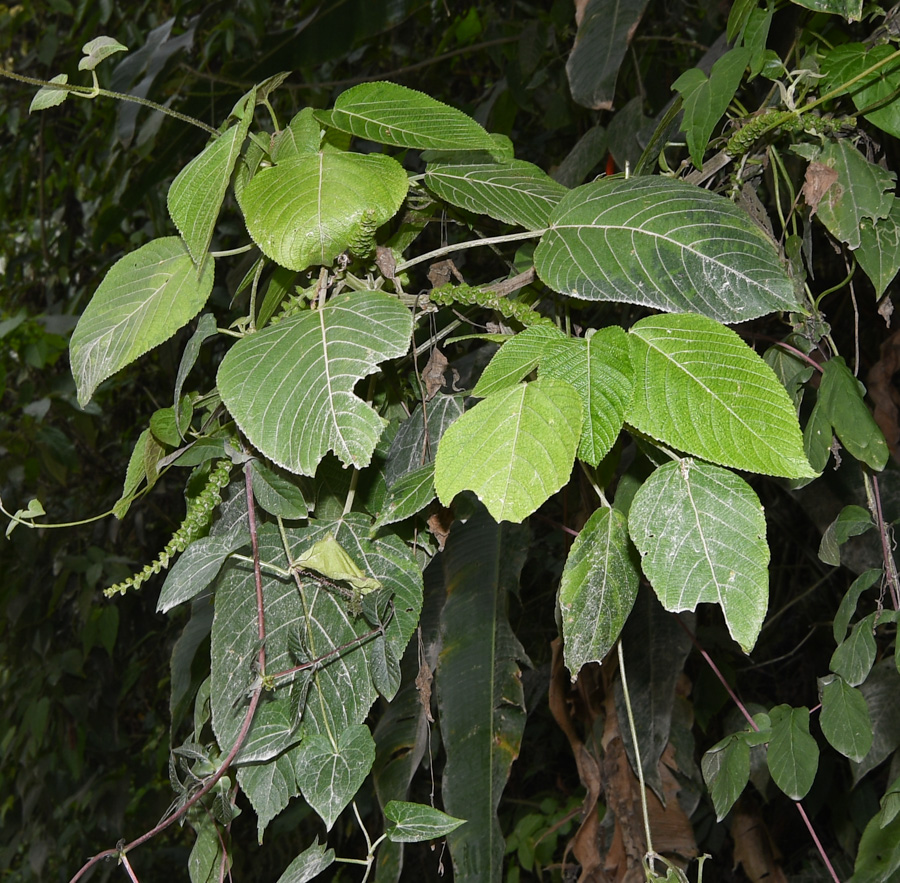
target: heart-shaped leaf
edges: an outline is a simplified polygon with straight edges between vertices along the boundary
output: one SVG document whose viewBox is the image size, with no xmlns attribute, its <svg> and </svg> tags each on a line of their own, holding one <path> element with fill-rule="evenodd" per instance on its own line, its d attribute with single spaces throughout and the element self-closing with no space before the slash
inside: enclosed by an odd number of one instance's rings
<svg viewBox="0 0 900 883">
<path fill-rule="evenodd" d="M 305 312 L 243 338 L 224 357 L 216 379 L 223 401 L 252 444 L 276 464 L 298 474 L 313 475 L 319 462 L 331 449 L 346 466 L 367 466 L 384 425 L 382 418 L 352 391 L 357 381 L 375 372 L 378 362 L 402 356 L 407 350 L 412 327 L 412 315 L 395 297 L 369 290 L 336 296 L 321 309 Z"/>
<path fill-rule="evenodd" d="M 555 290 L 577 298 L 635 303 L 670 312 L 697 312 L 722 322 L 739 322 L 775 311 L 795 309 L 798 304 L 793 285 L 772 242 L 745 212 L 723 197 L 689 184 L 658 176 L 596 181 L 572 190 L 564 197 L 551 216 L 551 227 L 535 250 L 535 267 L 542 280 Z"/>
<path fill-rule="evenodd" d="M 329 265 L 336 256 L 348 249 L 361 255 L 372 251 L 375 231 L 395 214 L 407 194 L 408 180 L 402 165 L 386 155 L 333 152 L 297 155 L 275 166 L 261 169 L 241 191 L 240 200 L 249 233 L 265 254 L 284 267 L 299 271 L 313 265 Z"/>
<path fill-rule="evenodd" d="M 206 261 L 200 270 L 196 267 L 180 237 L 165 237 L 151 242 L 120 259 L 110 268 L 78 322 L 70 342 L 70 359 L 80 405 L 85 406 L 101 382 L 171 336 L 200 312 L 211 292 L 214 278 L 213 261 Z"/>
<path fill-rule="evenodd" d="M 464 824 L 465 820 L 452 817 L 430 806 L 402 801 L 392 800 L 384 807 L 385 818 L 393 823 L 385 832 L 391 842 L 420 842 L 442 837 Z"/>
</svg>

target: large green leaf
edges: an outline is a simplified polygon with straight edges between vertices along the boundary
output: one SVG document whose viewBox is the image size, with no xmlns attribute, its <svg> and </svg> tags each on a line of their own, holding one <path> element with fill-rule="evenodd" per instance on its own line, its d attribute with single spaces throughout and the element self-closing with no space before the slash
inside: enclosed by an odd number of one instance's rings
<svg viewBox="0 0 900 883">
<path fill-rule="evenodd" d="M 634 399 L 625 420 L 643 433 L 680 450 L 717 463 L 759 473 L 798 478 L 816 475 L 807 462 L 794 406 L 772 369 L 730 329 L 700 315 L 659 315 L 636 322 L 630 332 L 635 379 Z"/>
<path fill-rule="evenodd" d="M 577 298 L 635 303 L 671 312 L 697 312 L 723 322 L 739 322 L 779 310 L 798 308 L 793 283 L 782 264 L 775 245 L 745 212 L 723 197 L 692 185 L 666 178 L 646 176 L 628 179 L 604 179 L 572 190 L 564 197 L 551 217 L 551 229 L 542 238 L 534 257 L 538 274 L 552 289 Z"/>
<path fill-rule="evenodd" d="M 224 402 L 251 443 L 272 461 L 295 473 L 313 475 L 319 462 L 330 449 L 348 466 L 367 466 L 385 424 L 375 411 L 352 392 L 356 382 L 374 372 L 379 361 L 402 356 L 407 350 L 412 327 L 412 315 L 397 299 L 376 291 L 342 294 L 327 302 L 322 309 L 299 314 L 238 341 L 227 354 L 218 371 L 217 383 Z"/>
<path fill-rule="evenodd" d="M 900 869 L 900 818 L 896 817 L 889 822 L 884 821 L 883 812 L 878 812 L 868 823 L 860 841 L 855 863 L 852 883 L 886 883 L 886 881 L 895 880 Z"/>
<path fill-rule="evenodd" d="M 856 762 L 861 762 L 873 745 L 873 729 L 865 699 L 862 693 L 838 676 L 830 676 L 820 680 L 821 699 L 822 705 L 820 720 L 822 731 L 829 743 L 842 754 Z"/>
<path fill-rule="evenodd" d="M 578 453 L 580 459 L 596 467 L 611 449 L 621 431 L 633 394 L 633 374 L 628 337 L 621 328 L 613 326 L 600 330 L 584 339 L 571 338 L 552 344 L 546 357 L 541 359 L 541 376 L 557 377 L 572 384 L 580 395 L 583 407 L 583 421 Z"/>
<path fill-rule="evenodd" d="M 329 265 L 337 255 L 347 250 L 363 255 L 373 250 L 375 231 L 395 214 L 406 195 L 408 184 L 406 173 L 396 160 L 380 154 L 365 155 L 337 152 L 320 152 L 315 154 L 299 154 L 276 165 L 259 170 L 241 192 L 241 205 L 249 233 L 263 252 L 282 266 L 299 271 L 313 265 Z"/>
<path fill-rule="evenodd" d="M 849 92 L 857 110 L 872 109 L 864 115 L 868 121 L 895 137 L 900 137 L 900 111 L 895 100 L 897 90 L 900 85 L 900 61 L 894 59 L 850 87 Z M 868 48 L 862 43 L 854 42 L 837 46 L 824 54 L 821 65 L 822 72 L 826 74 L 822 87 L 824 91 L 831 92 L 840 88 L 873 66 L 894 54 L 894 48 L 891 44 L 878 45 Z"/>
<path fill-rule="evenodd" d="M 764 513 L 754 491 L 737 475 L 719 467 L 687 459 L 659 467 L 636 493 L 628 515 L 629 532 L 642 557 L 642 567 L 664 607 L 671 612 L 694 610 L 699 602 L 716 602 L 722 608 L 730 634 L 748 653 L 757 640 L 768 604 L 768 551 Z"/>
<path fill-rule="evenodd" d="M 439 659 L 436 681 L 442 740 L 446 755 L 442 791 L 445 812 L 468 822 L 448 835 L 456 883 L 500 883 L 505 843 L 496 812 L 512 763 L 518 754 L 526 717 L 519 661 L 526 657 L 507 619 L 507 598 L 516 588 L 525 557 L 527 533 L 522 527 L 495 524 L 480 508 L 476 515 L 452 531 L 442 556 L 447 597 L 442 616 L 443 645 Z"/>
<path fill-rule="evenodd" d="M 442 503 L 447 506 L 460 491 L 471 490 L 482 500 L 495 519 L 521 522 L 568 481 L 577 449 L 582 419 L 581 399 L 574 388 L 564 381 L 548 378 L 527 384 L 521 384 L 488 397 L 462 416 L 446 430 L 439 447 L 435 467 L 435 488 Z"/>
<path fill-rule="evenodd" d="M 168 192 L 167 203 L 170 216 L 181 234 L 195 263 L 200 263 L 209 248 L 217 218 L 238 157 L 249 129 L 253 113 L 245 112 L 240 122 L 226 131 L 210 144 L 182 170 L 173 182 Z M 255 104 L 255 91 L 246 99 L 251 109 Z"/>
<path fill-rule="evenodd" d="M 809 711 L 806 707 L 794 708 L 787 705 L 779 705 L 770 710 L 772 729 L 767 755 L 768 766 L 776 785 L 793 800 L 800 800 L 807 794 L 813 783 L 818 766 L 819 748 L 809 731 Z"/>
<path fill-rule="evenodd" d="M 597 110 L 612 110 L 618 72 L 627 51 L 630 41 L 647 5 L 647 0 L 589 0 L 581 18 L 573 49 L 565 66 L 572 95 L 579 104 Z"/>
<path fill-rule="evenodd" d="M 560 583 L 559 600 L 564 646 L 565 663 L 574 679 L 588 662 L 602 662 L 618 637 L 635 601 L 638 588 L 638 568 L 628 539 L 627 520 L 620 512 L 603 507 L 594 512 L 582 529 L 569 551 Z"/>
<path fill-rule="evenodd" d="M 429 164 L 424 183 L 442 199 L 461 208 L 511 224 L 519 225 L 531 230 L 541 230 L 548 226 L 551 213 L 568 191 L 535 165 L 524 161 L 514 160 L 503 163 L 485 164 Z"/>
<path fill-rule="evenodd" d="M 864 218 L 876 221 L 889 215 L 893 204 L 896 174 L 870 161 L 846 139 L 828 140 L 818 157 L 818 162 L 835 170 L 838 176 L 836 181 L 825 193 L 818 205 L 817 215 L 831 234 L 854 250 L 861 246 L 861 229 Z"/>
<path fill-rule="evenodd" d="M 714 128 L 726 111 L 740 84 L 751 54 L 748 49 L 735 47 L 726 52 L 713 64 L 709 77 L 699 68 L 693 68 L 686 71 L 673 83 L 672 88 L 682 94 L 684 111 L 682 129 L 686 132 L 688 147 L 693 164 L 702 169 L 703 157 Z"/>
<path fill-rule="evenodd" d="M 326 824 L 326 829 L 330 830 L 340 813 L 353 797 L 367 776 L 375 757 L 375 746 L 370 731 L 363 724 L 344 729 L 337 738 L 336 743 L 324 734 L 307 734 L 293 756 L 298 784 L 304 797 Z"/>
<path fill-rule="evenodd" d="M 101 382 L 154 347 L 165 341 L 200 312 L 212 289 L 214 274 L 212 261 L 205 262 L 199 272 L 180 237 L 165 237 L 150 242 L 119 260 L 110 268 L 78 322 L 70 342 L 70 359 L 80 405 L 85 406 Z"/>
<path fill-rule="evenodd" d="M 495 142 L 485 130 L 469 116 L 418 91 L 388 82 L 375 82 L 361 84 L 345 91 L 338 98 L 332 111 L 320 111 L 316 113 L 317 119 L 329 126 L 369 140 L 394 146 L 422 149 L 465 151 L 483 150 L 493 154 L 496 149 Z"/>
</svg>

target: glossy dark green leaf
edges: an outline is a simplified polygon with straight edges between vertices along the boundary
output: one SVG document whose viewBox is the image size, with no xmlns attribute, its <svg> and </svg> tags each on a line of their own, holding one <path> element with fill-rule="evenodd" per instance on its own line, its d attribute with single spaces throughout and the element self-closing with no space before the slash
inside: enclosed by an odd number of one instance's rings
<svg viewBox="0 0 900 883">
<path fill-rule="evenodd" d="M 834 617 L 833 626 L 834 641 L 838 644 L 844 641 L 850 621 L 855 614 L 859 597 L 865 591 L 874 585 L 883 575 L 883 571 L 879 568 L 868 570 L 855 579 L 845 594 Z"/>
<path fill-rule="evenodd" d="M 382 509 L 373 526 L 373 531 L 389 524 L 404 520 L 425 508 L 436 496 L 434 485 L 434 463 L 428 463 L 418 469 L 408 473 L 391 485 L 387 492 Z"/>
<path fill-rule="evenodd" d="M 820 560 L 833 566 L 840 566 L 840 547 L 852 537 L 861 535 L 875 526 L 868 510 L 856 505 L 849 505 L 844 507 L 835 520 L 828 526 L 823 534 L 818 553 Z"/>
<path fill-rule="evenodd" d="M 831 670 L 842 677 L 850 686 L 858 686 L 866 680 L 874 662 L 876 653 L 876 646 L 873 631 L 876 613 L 872 613 L 856 623 L 849 636 L 835 649 L 830 662 Z"/>
</svg>

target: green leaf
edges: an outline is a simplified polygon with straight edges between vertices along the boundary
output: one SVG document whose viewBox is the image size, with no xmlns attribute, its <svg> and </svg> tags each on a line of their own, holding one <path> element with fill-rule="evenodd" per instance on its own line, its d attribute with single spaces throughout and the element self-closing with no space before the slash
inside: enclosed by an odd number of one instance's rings
<svg viewBox="0 0 900 883">
<path fill-rule="evenodd" d="M 261 508 L 273 515 L 287 519 L 302 519 L 307 517 L 309 510 L 302 492 L 298 487 L 255 458 L 248 463 L 254 496 Z"/>
<path fill-rule="evenodd" d="M 876 298 L 880 298 L 900 270 L 900 201 L 894 196 L 888 216 L 877 221 L 866 218 L 861 222 L 860 233 L 860 245 L 855 254 L 856 259 L 874 286 Z"/>
<path fill-rule="evenodd" d="M 205 590 L 216 577 L 228 556 L 250 541 L 248 530 L 235 530 L 224 535 L 201 538 L 190 545 L 181 555 L 169 572 L 163 585 L 157 605 L 157 612 L 165 613 L 179 604 L 192 599 Z"/>
<path fill-rule="evenodd" d="M 577 449 L 582 418 L 581 400 L 574 388 L 564 381 L 548 378 L 514 387 L 487 397 L 450 426 L 441 440 L 435 464 L 435 488 L 442 503 L 447 506 L 460 491 L 471 490 L 482 500 L 496 520 L 522 521 L 568 481 Z"/>
<path fill-rule="evenodd" d="M 730 633 L 746 653 L 751 650 L 759 634 L 768 604 L 768 551 L 764 513 L 754 491 L 737 475 L 719 467 L 687 459 L 659 467 L 637 491 L 628 514 L 629 532 L 642 557 L 642 566 L 664 608 L 672 612 L 694 610 L 701 601 L 720 604 Z"/>
<path fill-rule="evenodd" d="M 859 688 L 866 700 L 870 719 L 873 725 L 873 743 L 872 748 L 860 764 L 851 764 L 854 785 L 888 758 L 900 745 L 900 705 L 897 701 L 897 697 L 900 693 L 900 675 L 893 659 L 887 658 L 882 660 L 873 667 L 867 679 Z"/>
<path fill-rule="evenodd" d="M 85 406 L 101 382 L 154 347 L 165 341 L 200 312 L 211 293 L 214 275 L 213 261 L 206 261 L 199 273 L 179 236 L 154 240 L 116 262 L 106 275 L 80 318 L 70 341 L 70 358 L 80 405 Z"/>
<path fill-rule="evenodd" d="M 295 748 L 274 758 L 268 758 L 268 762 L 243 766 L 237 770 L 237 778 L 241 788 L 247 796 L 257 816 L 258 840 L 261 845 L 265 829 L 272 820 L 285 809 L 291 798 L 297 796 L 298 790 L 293 762 L 293 757 L 299 748 Z"/>
<path fill-rule="evenodd" d="M 384 809 L 385 817 L 394 824 L 385 830 L 388 839 L 394 842 L 421 842 L 442 837 L 464 824 L 465 820 L 455 818 L 430 806 L 394 800 L 389 802 Z"/>
<path fill-rule="evenodd" d="M 434 479 L 434 463 L 428 463 L 418 469 L 406 474 L 389 487 L 380 513 L 372 529 L 374 531 L 386 525 L 401 521 L 419 512 L 435 498 Z"/>
<path fill-rule="evenodd" d="M 182 442 L 177 426 L 174 407 L 160 408 L 150 417 L 150 431 L 159 443 L 172 447 L 176 447 Z"/>
<path fill-rule="evenodd" d="M 850 22 L 861 20 L 863 0 L 791 0 L 794 4 L 814 11 L 838 15 Z"/>
<path fill-rule="evenodd" d="M 288 126 L 274 137 L 271 156 L 275 163 L 298 158 L 304 154 L 317 154 L 320 148 L 322 132 L 321 126 L 315 117 L 315 110 L 311 107 L 306 107 L 293 117 Z"/>
<path fill-rule="evenodd" d="M 684 116 L 681 129 L 686 133 L 688 147 L 693 163 L 698 169 L 702 168 L 704 154 L 715 126 L 721 119 L 735 95 L 751 56 L 750 49 L 736 47 L 729 50 L 714 63 L 709 78 L 697 67 L 684 72 L 672 85 L 672 89 L 678 91 L 683 97 Z"/>
<path fill-rule="evenodd" d="M 632 37 L 640 21 L 648 0 L 589 0 L 584 8 L 573 47 L 566 65 L 566 71 L 572 96 L 577 103 L 595 110 L 612 110 L 617 76 Z"/>
<path fill-rule="evenodd" d="M 822 561 L 833 566 L 840 566 L 840 546 L 847 542 L 851 537 L 862 535 L 874 526 L 870 513 L 861 507 L 854 505 L 849 505 L 844 507 L 835 520 L 825 530 L 819 547 L 818 556 Z"/>
<path fill-rule="evenodd" d="M 447 595 L 441 616 L 442 647 L 435 676 L 442 740 L 446 755 L 442 784 L 443 805 L 448 814 L 469 822 L 447 835 L 457 883 L 483 883 L 500 879 L 505 840 L 496 813 L 512 764 L 519 752 L 526 716 L 519 660 L 527 659 L 508 622 L 508 594 L 516 591 L 526 552 L 527 532 L 521 527 L 494 523 L 480 507 L 474 516 L 451 532 L 441 558 Z"/>
<path fill-rule="evenodd" d="M 777 786 L 787 795 L 795 800 L 800 800 L 807 794 L 813 783 L 818 766 L 819 748 L 814 738 L 809 734 L 809 711 L 806 707 L 794 708 L 787 705 L 780 705 L 771 709 L 772 732 L 767 754 L 768 767 Z"/>
<path fill-rule="evenodd" d="M 100 36 L 83 45 L 82 52 L 86 57 L 80 58 L 78 70 L 94 70 L 98 64 L 106 58 L 116 53 L 129 50 L 129 49 L 113 38 L 106 36 Z"/>
<path fill-rule="evenodd" d="M 828 140 L 817 161 L 836 170 L 838 174 L 837 180 L 826 192 L 818 206 L 817 215 L 831 234 L 854 250 L 861 246 L 861 228 L 863 220 L 867 218 L 876 221 L 889 215 L 892 207 L 896 175 L 869 161 L 846 139 Z"/>
<path fill-rule="evenodd" d="M 866 680 L 875 661 L 876 647 L 873 631 L 877 613 L 872 613 L 855 624 L 849 636 L 837 647 L 832 656 L 829 667 L 834 673 L 839 675 L 851 686 L 858 686 Z"/>
<path fill-rule="evenodd" d="M 395 214 L 406 196 L 408 185 L 406 173 L 396 160 L 380 154 L 365 155 L 329 152 L 322 152 L 312 155 L 302 155 L 257 172 L 239 195 L 248 231 L 263 253 L 284 267 L 299 271 L 313 265 L 330 265 L 334 258 L 347 250 L 364 256 L 374 249 L 374 232 Z"/>
<path fill-rule="evenodd" d="M 718 823 L 724 819 L 748 783 L 750 774 L 750 746 L 740 733 L 735 733 L 722 740 L 705 753 L 701 762 L 701 769 L 715 809 Z"/>
<path fill-rule="evenodd" d="M 666 178 L 648 176 L 628 179 L 604 179 L 573 189 L 563 198 L 551 217 L 551 229 L 542 237 L 534 256 L 538 276 L 554 290 L 577 298 L 640 304 L 671 312 L 698 312 L 722 322 L 739 322 L 775 311 L 797 309 L 793 283 L 781 262 L 775 245 L 744 211 L 723 197 L 696 186 Z"/>
<path fill-rule="evenodd" d="M 850 371 L 842 357 L 835 357 L 825 363 L 818 394 L 818 399 L 840 442 L 851 455 L 878 472 L 884 469 L 890 453 L 883 434 L 863 399 L 864 390 Z"/>
<path fill-rule="evenodd" d="M 464 396 L 455 396 L 438 393 L 427 405 L 426 409 L 419 403 L 407 420 L 402 423 L 392 441 L 384 471 L 385 482 L 389 488 L 403 476 L 434 460 L 442 434 L 463 412 Z"/>
<path fill-rule="evenodd" d="M 316 836 L 313 844 L 297 856 L 279 878 L 277 883 L 307 883 L 328 868 L 335 861 L 335 854 L 333 849 L 327 849 L 325 844 L 320 845 Z"/>
<path fill-rule="evenodd" d="M 214 883 L 219 877 L 219 870 L 222 865 L 223 852 L 220 834 L 214 820 L 207 816 L 201 817 L 199 815 L 192 818 L 192 824 L 196 829 L 196 838 L 188 859 L 188 870 L 191 883 Z"/>
<path fill-rule="evenodd" d="M 900 61 L 895 59 L 857 82 L 848 90 L 857 110 L 871 109 L 863 115 L 870 122 L 895 137 L 900 137 L 900 113 L 894 100 L 900 81 Z M 843 95 L 848 91 L 842 87 L 868 69 L 894 54 L 894 47 L 890 44 L 874 46 L 868 49 L 861 42 L 840 45 L 824 53 L 821 64 L 822 72 L 826 75 L 821 88 L 828 93 L 842 88 Z"/>
<path fill-rule="evenodd" d="M 481 398 L 514 387 L 536 368 L 541 359 L 548 353 L 552 344 L 565 340 L 563 333 L 553 325 L 539 324 L 530 327 L 512 337 L 504 343 L 485 368 L 474 389 L 472 395 Z"/>
<path fill-rule="evenodd" d="M 395 298 L 377 291 L 343 293 L 327 302 L 322 309 L 299 314 L 239 340 L 223 358 L 216 380 L 224 403 L 252 444 L 276 464 L 298 474 L 313 475 L 319 462 L 331 449 L 346 466 L 367 466 L 385 424 L 375 411 L 352 392 L 357 381 L 375 372 L 378 362 L 406 354 L 412 327 L 411 313 Z"/>
<path fill-rule="evenodd" d="M 541 359 L 540 376 L 556 377 L 572 384 L 581 397 L 583 408 L 583 422 L 577 455 L 579 459 L 596 467 L 611 449 L 623 427 L 626 413 L 632 401 L 634 374 L 631 362 L 629 341 L 623 329 L 612 325 L 582 339 L 571 338 L 552 344 L 547 355 Z"/>
<path fill-rule="evenodd" d="M 424 181 L 427 187 L 445 201 L 469 211 L 532 230 L 542 230 L 548 226 L 551 213 L 568 191 L 535 165 L 524 161 L 514 160 L 503 163 L 483 164 L 429 164 Z"/>
<path fill-rule="evenodd" d="M 144 462 L 148 441 L 150 437 L 150 429 L 146 428 L 141 434 L 132 451 L 126 471 L 126 475 L 120 497 L 114 505 L 113 513 L 117 519 L 121 520 L 127 512 L 142 481 L 147 477 Z"/>
<path fill-rule="evenodd" d="M 879 568 L 867 570 L 854 580 L 842 599 L 837 612 L 834 617 L 833 626 L 834 641 L 839 644 L 845 639 L 850 621 L 855 614 L 860 595 L 883 577 L 883 571 Z"/>
<path fill-rule="evenodd" d="M 295 770 L 298 784 L 305 799 L 325 822 L 326 829 L 330 831 L 341 812 L 354 796 L 368 774 L 375 757 L 375 744 L 367 727 L 359 725 L 342 730 L 335 745 L 323 734 L 307 734 L 295 754 Z"/>
<path fill-rule="evenodd" d="M 881 799 L 880 825 L 883 828 L 897 817 L 900 812 L 900 779 L 895 779 L 891 784 Z"/>
<path fill-rule="evenodd" d="M 70 94 L 68 90 L 56 89 L 51 86 L 44 86 L 35 94 L 29 107 L 29 113 L 46 109 L 62 104 Z M 69 79 L 65 73 L 52 77 L 49 83 L 67 84 Z"/>
<path fill-rule="evenodd" d="M 294 561 L 293 565 L 303 569 L 312 570 L 332 580 L 347 582 L 363 595 L 382 587 L 381 583 L 376 579 L 367 575 L 330 533 L 314 544 Z"/>
<path fill-rule="evenodd" d="M 196 329 L 185 346 L 176 376 L 173 399 L 173 407 L 182 400 L 182 391 L 185 380 L 196 363 L 202 344 L 217 333 L 215 318 L 211 313 L 204 313 L 198 320 Z M 181 437 L 184 438 L 184 429 L 179 425 Z"/>
<path fill-rule="evenodd" d="M 208 251 L 218 216 L 236 163 L 247 135 L 252 116 L 249 112 L 242 121 L 222 134 L 184 167 L 172 183 L 167 196 L 167 205 L 170 216 L 181 234 L 195 263 L 200 264 Z M 246 99 L 251 108 L 255 102 L 255 93 Z"/>
<path fill-rule="evenodd" d="M 565 663 L 574 681 L 583 666 L 591 662 L 601 662 L 615 643 L 633 606 L 637 595 L 639 575 L 635 557 L 629 543 L 626 517 L 614 509 L 602 508 L 593 513 L 573 543 L 565 563 L 559 590 L 559 602 L 563 636 Z"/>
<path fill-rule="evenodd" d="M 630 332 L 635 379 L 635 397 L 625 420 L 648 435 L 678 449 L 720 464 L 760 473 L 790 477 L 815 477 L 806 460 L 794 405 L 768 365 L 731 330 L 705 317 L 693 315 L 665 315 L 648 317 L 634 324 Z"/>
<path fill-rule="evenodd" d="M 859 844 L 857 852 L 852 883 L 885 883 L 896 878 L 900 865 L 900 818 L 896 817 L 888 823 L 884 825 L 882 813 L 876 813 L 866 826 Z"/>
<path fill-rule="evenodd" d="M 838 676 L 830 676 L 819 680 L 822 706 L 820 720 L 822 731 L 829 743 L 840 753 L 856 762 L 861 762 L 872 747 L 873 737 L 873 728 L 864 696 L 859 690 L 851 686 Z"/>
<path fill-rule="evenodd" d="M 337 98 L 332 111 L 317 111 L 315 117 L 326 125 L 371 141 L 401 147 L 440 150 L 483 150 L 495 155 L 496 145 L 490 135 L 469 116 L 418 91 L 388 82 L 374 82 L 361 84 L 345 91 Z"/>
<path fill-rule="evenodd" d="M 825 469 L 832 451 L 833 438 L 832 427 L 824 409 L 818 400 L 812 410 L 803 432 L 804 452 L 813 470 L 818 473 Z"/>
</svg>

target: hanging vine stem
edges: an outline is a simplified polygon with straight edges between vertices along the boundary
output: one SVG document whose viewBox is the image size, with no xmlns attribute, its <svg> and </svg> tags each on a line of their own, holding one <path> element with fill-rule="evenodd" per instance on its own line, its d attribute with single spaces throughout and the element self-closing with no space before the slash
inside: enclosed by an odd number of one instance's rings
<svg viewBox="0 0 900 883">
<path fill-rule="evenodd" d="M 895 610 L 900 610 L 900 583 L 894 559 L 889 529 L 884 520 L 878 481 L 876 476 L 865 470 L 863 472 L 868 502 L 871 513 L 875 519 L 881 544 L 886 577 L 893 605 Z"/>
<path fill-rule="evenodd" d="M 748 723 L 755 732 L 759 732 L 760 728 L 744 705 L 739 699 L 724 676 L 693 633 L 677 615 L 673 614 L 695 647 L 700 653 Z M 834 883 L 842 883 L 839 878 L 800 800 L 794 802 L 801 817 L 815 845 L 818 852 Z"/>
<path fill-rule="evenodd" d="M 236 740 L 229 753 L 216 771 L 193 796 L 177 810 L 153 828 L 126 845 L 103 851 L 89 859 L 69 882 L 76 883 L 99 861 L 116 856 L 124 864 L 132 879 L 136 879 L 126 857 L 127 853 L 151 839 L 181 818 L 214 787 L 230 767 L 245 741 L 251 727 L 264 687 L 261 678 L 251 691 L 249 705 Z M 260 560 L 256 524 L 255 504 L 249 470 L 245 466 L 245 484 L 247 495 L 248 513 L 257 595 L 258 636 L 261 643 L 258 660 L 261 674 L 265 672 L 265 627 Z"/>
</svg>

